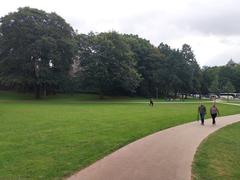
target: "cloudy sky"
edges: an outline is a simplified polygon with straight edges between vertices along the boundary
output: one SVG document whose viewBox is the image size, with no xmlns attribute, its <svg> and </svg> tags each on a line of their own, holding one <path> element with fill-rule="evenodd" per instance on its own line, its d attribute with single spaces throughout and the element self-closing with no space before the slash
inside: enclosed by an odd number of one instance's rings
<svg viewBox="0 0 240 180">
<path fill-rule="evenodd" d="M 55 12 L 61 16 L 76 29 L 79 33 L 98 32 L 115 30 L 121 33 L 126 33 L 137 34 L 141 37 L 150 40 L 151 43 L 158 46 L 161 41 L 168 44 L 174 48 L 181 48 L 182 44 L 186 43 L 191 45 L 198 61 L 201 66 L 207 65 L 211 66 L 216 65 L 224 65 L 230 58 L 236 62 L 240 62 L 240 1 L 236 0 L 146 0 L 8 0 L 1 3 L 0 10 L 0 16 L 4 16 L 10 12 L 16 11 L 18 7 L 22 7 L 27 6 L 44 10 L 48 12 Z"/>
</svg>

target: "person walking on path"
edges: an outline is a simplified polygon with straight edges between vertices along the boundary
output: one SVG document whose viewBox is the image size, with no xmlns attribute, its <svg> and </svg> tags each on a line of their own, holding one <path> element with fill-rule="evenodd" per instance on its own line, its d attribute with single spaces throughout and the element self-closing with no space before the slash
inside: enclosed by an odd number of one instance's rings
<svg viewBox="0 0 240 180">
<path fill-rule="evenodd" d="M 198 108 L 198 116 L 200 116 L 202 126 L 203 124 L 204 126 L 204 120 L 206 112 L 206 108 L 201 102 L 201 104 Z"/>
<path fill-rule="evenodd" d="M 211 108 L 210 107 L 210 112 L 212 119 L 212 124 L 215 125 L 216 123 L 215 119 L 217 116 L 218 114 L 219 116 L 219 112 L 218 107 L 217 109 L 215 102 Z"/>
</svg>

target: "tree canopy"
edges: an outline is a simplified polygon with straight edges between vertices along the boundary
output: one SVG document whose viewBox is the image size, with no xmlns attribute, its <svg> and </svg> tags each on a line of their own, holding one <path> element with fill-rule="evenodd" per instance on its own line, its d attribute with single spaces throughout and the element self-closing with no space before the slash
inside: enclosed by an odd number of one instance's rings
<svg viewBox="0 0 240 180">
<path fill-rule="evenodd" d="M 115 31 L 98 33 L 80 34 L 76 33 L 70 25 L 61 17 L 55 13 L 47 13 L 41 10 L 26 7 L 24 8 L 19 8 L 17 12 L 10 13 L 0 19 L 0 88 L 20 88 L 26 91 L 34 91 L 37 97 L 48 92 L 57 91 L 83 91 L 99 93 L 101 96 L 105 94 L 122 95 L 136 95 L 148 97 L 173 96 L 188 94 L 202 94 L 228 92 L 240 92 L 240 65 L 236 63 L 231 59 L 225 66 L 200 68 L 191 46 L 187 44 L 183 44 L 181 49 L 176 49 L 171 47 L 167 44 L 161 43 L 157 47 L 153 45 L 147 40 L 142 38 L 137 35 L 127 34 L 121 34 Z"/>
<path fill-rule="evenodd" d="M 36 92 L 36 96 L 39 97 L 42 90 L 46 91 L 47 87 L 56 87 L 67 77 L 74 53 L 74 32 L 71 26 L 65 22 L 66 21 L 55 13 L 49 13 L 36 9 L 26 7 L 24 8 L 19 8 L 17 12 L 11 13 L 5 16 L 0 19 L 0 31 L 1 37 L 0 50 L 0 79 L 1 83 L 6 85 L 23 86 L 29 88 L 34 88 Z"/>
<path fill-rule="evenodd" d="M 101 94 L 106 93 L 113 93 L 113 94 L 121 92 L 135 92 L 135 90 L 138 86 L 141 78 L 136 69 L 136 61 L 133 57 L 133 54 L 129 47 L 117 32 L 110 32 L 108 33 L 101 33 L 97 35 L 93 36 L 93 35 L 88 36 L 87 45 L 83 43 L 86 42 L 83 38 L 85 36 L 81 35 L 79 38 L 79 45 L 80 68 L 79 75 L 82 80 L 82 83 L 89 86 L 93 88 Z"/>
</svg>

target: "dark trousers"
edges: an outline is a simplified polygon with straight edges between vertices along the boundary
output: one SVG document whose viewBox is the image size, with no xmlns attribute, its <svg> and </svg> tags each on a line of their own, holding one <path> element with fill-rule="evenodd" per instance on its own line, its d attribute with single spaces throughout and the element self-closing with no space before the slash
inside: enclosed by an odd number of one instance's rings
<svg viewBox="0 0 240 180">
<path fill-rule="evenodd" d="M 215 119 L 217 116 L 217 114 L 211 114 L 212 120 L 212 124 L 215 124 L 216 123 Z"/>
<path fill-rule="evenodd" d="M 205 114 L 204 113 L 200 113 L 201 123 L 202 124 L 204 124 L 204 118 Z"/>
</svg>

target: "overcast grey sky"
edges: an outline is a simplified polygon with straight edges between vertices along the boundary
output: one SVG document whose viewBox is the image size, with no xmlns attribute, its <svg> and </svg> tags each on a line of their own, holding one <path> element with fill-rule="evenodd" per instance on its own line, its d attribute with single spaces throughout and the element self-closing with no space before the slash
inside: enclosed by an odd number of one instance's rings
<svg viewBox="0 0 240 180">
<path fill-rule="evenodd" d="M 137 34 L 141 37 L 150 40 L 151 43 L 158 46 L 161 41 L 168 44 L 174 48 L 181 48 L 182 44 L 186 43 L 191 45 L 194 51 L 197 60 L 201 66 L 206 65 L 222 65 L 232 58 L 235 62 L 240 62 L 240 1 L 236 0 L 147 0 L 9 0 L 1 2 L 0 15 L 1 17 L 11 12 L 16 11 L 18 7 L 22 7 L 27 6 L 44 10 L 48 12 L 55 12 L 64 18 L 67 22 L 71 24 L 73 28 L 78 30 L 79 33 L 87 33 L 91 31 L 96 32 L 115 30 L 121 33 L 128 33 Z"/>
</svg>

